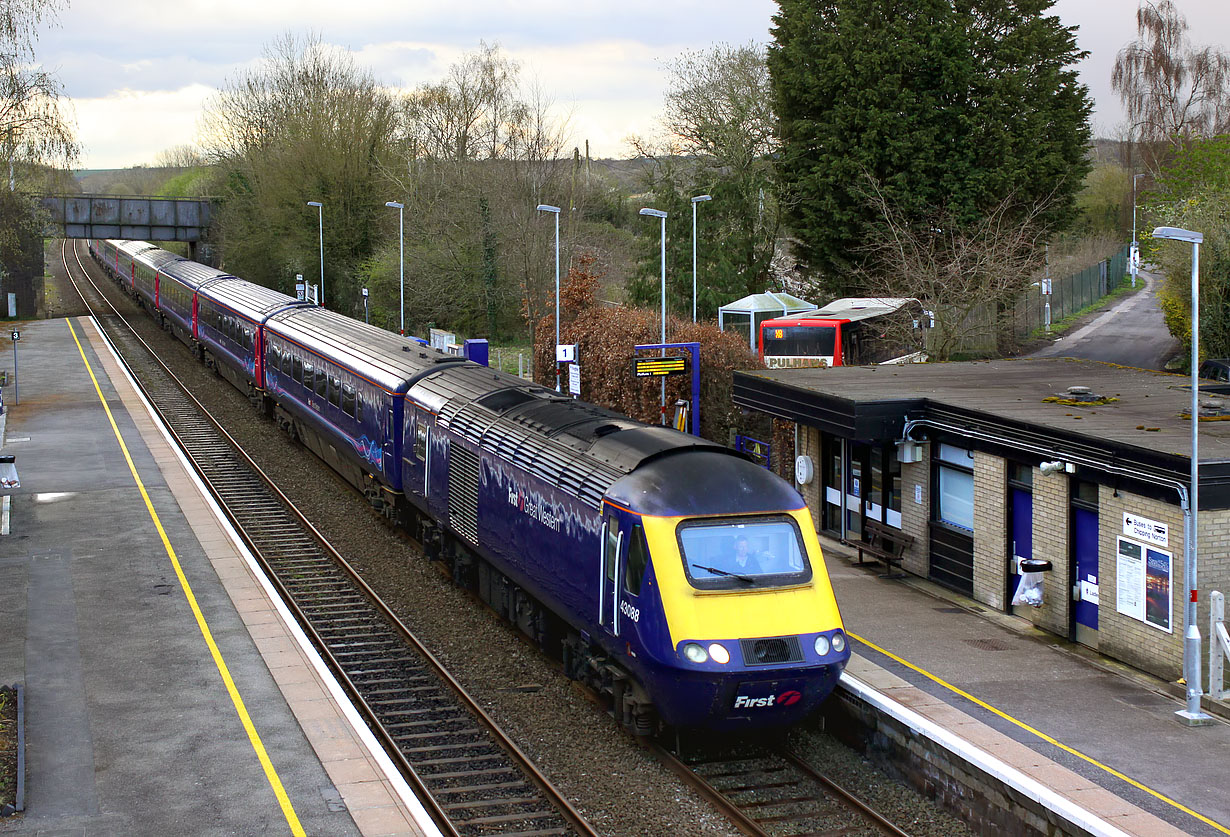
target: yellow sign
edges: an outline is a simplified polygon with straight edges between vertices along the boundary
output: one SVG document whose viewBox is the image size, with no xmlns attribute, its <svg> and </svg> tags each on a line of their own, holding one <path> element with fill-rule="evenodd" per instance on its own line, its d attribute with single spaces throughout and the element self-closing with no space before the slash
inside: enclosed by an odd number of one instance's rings
<svg viewBox="0 0 1230 837">
<path fill-rule="evenodd" d="M 782 339 L 784 334 L 784 329 L 775 329 L 775 333 L 774 335 L 776 339 Z"/>
<path fill-rule="evenodd" d="M 687 372 L 686 358 L 679 356 L 670 356 L 668 357 L 640 357 L 634 358 L 634 376 L 640 378 L 647 377 L 659 377 Z"/>
</svg>

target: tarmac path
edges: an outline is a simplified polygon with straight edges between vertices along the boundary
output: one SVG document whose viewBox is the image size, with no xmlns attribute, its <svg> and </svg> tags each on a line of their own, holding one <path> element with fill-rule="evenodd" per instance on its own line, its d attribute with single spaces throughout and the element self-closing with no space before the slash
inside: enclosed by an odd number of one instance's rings
<svg viewBox="0 0 1230 837">
<path fill-rule="evenodd" d="M 1167 360 L 1179 352 L 1179 342 L 1166 330 L 1156 293 L 1163 278 L 1160 274 L 1141 269 L 1139 277 L 1147 283 L 1144 290 L 1123 297 L 1078 328 L 1051 344 L 1033 353 L 1028 357 L 1073 357 L 1162 371 Z"/>
</svg>

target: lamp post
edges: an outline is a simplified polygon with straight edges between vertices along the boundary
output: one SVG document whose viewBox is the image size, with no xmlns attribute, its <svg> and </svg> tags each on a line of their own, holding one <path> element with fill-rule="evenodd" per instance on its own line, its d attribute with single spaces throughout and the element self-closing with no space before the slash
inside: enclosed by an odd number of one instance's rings
<svg viewBox="0 0 1230 837">
<path fill-rule="evenodd" d="M 664 211 L 650 208 L 642 208 L 638 213 L 642 215 L 656 217 L 661 220 L 661 290 L 660 343 L 666 344 L 665 321 L 665 291 L 666 263 L 665 236 L 665 222 L 668 214 Z M 660 407 L 662 411 L 662 420 L 665 421 L 665 377 L 662 377 L 661 385 Z M 665 353 L 666 348 L 662 347 L 661 354 Z"/>
<path fill-rule="evenodd" d="M 320 304 L 324 305 L 324 275 L 323 252 L 323 203 L 316 201 L 308 201 L 307 206 L 318 208 L 319 253 L 320 251 Z"/>
<path fill-rule="evenodd" d="M 1132 224 L 1133 229 L 1132 242 L 1132 254 L 1130 262 L 1132 287 L 1136 288 L 1136 278 L 1138 270 L 1137 264 L 1138 260 L 1139 246 L 1137 236 L 1137 214 L 1136 191 L 1136 181 L 1141 177 L 1145 176 L 1144 173 L 1134 174 L 1132 181 L 1133 219 Z"/>
<path fill-rule="evenodd" d="M 554 350 L 557 354 L 560 341 L 560 313 L 559 309 L 560 289 L 559 229 L 560 208 L 552 205 L 541 204 L 537 206 L 537 210 L 549 212 L 554 215 L 555 223 L 555 331 Z M 561 386 L 558 357 L 554 357 L 553 362 L 555 367 L 556 391 L 561 392 Z"/>
<path fill-rule="evenodd" d="M 400 285 L 399 305 L 400 315 L 400 335 L 405 336 L 404 307 L 404 203 L 389 201 L 384 204 L 388 207 L 398 209 L 399 213 L 399 263 Z"/>
<path fill-rule="evenodd" d="M 1203 240 L 1202 233 L 1171 227 L 1156 227 L 1152 234 L 1154 238 L 1189 242 L 1192 246 L 1191 305 L 1192 310 L 1190 372 L 1191 401 L 1190 406 L 1190 445 L 1191 449 L 1189 502 L 1190 508 L 1185 535 L 1185 578 L 1188 594 L 1185 607 L 1184 674 L 1186 681 L 1186 708 L 1176 713 L 1182 723 L 1193 726 L 1211 724 L 1213 719 L 1201 710 L 1201 671 L 1200 654 L 1201 638 L 1197 623 L 1198 457 L 1199 391 L 1198 387 L 1199 345 L 1199 247 Z"/>
<path fill-rule="evenodd" d="M 693 216 L 693 303 L 692 317 L 694 324 L 697 320 L 697 204 L 700 202 L 709 201 L 713 198 L 707 194 L 691 197 Z"/>
</svg>

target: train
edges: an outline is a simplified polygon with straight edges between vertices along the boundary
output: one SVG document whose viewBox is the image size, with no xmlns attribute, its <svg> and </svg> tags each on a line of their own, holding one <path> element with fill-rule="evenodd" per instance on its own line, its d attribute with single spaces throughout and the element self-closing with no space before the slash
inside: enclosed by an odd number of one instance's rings
<svg viewBox="0 0 1230 837">
<path fill-rule="evenodd" d="M 602 695 L 612 716 L 638 736 L 669 729 L 738 731 L 789 726 L 814 712 L 834 688 L 851 652 L 810 514 L 802 497 L 785 481 L 726 447 L 670 429 L 646 424 L 167 252 L 143 241 L 90 240 L 91 256 L 163 327 L 354 486 L 390 521 L 411 531 L 430 558 L 444 562 L 455 583 L 468 588 L 563 664 L 564 673 Z"/>
</svg>

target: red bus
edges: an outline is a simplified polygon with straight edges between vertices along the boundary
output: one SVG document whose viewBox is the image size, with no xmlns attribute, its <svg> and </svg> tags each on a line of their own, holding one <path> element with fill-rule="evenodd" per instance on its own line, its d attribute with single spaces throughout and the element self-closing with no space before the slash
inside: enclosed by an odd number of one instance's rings
<svg viewBox="0 0 1230 837">
<path fill-rule="evenodd" d="M 767 367 L 822 367 L 922 360 L 922 328 L 927 317 L 918 300 L 911 298 L 842 298 L 819 309 L 797 315 L 766 320 L 762 323 L 759 338 L 759 353 Z"/>
</svg>

